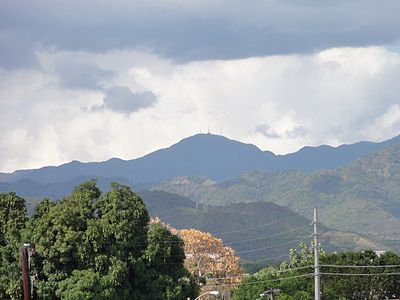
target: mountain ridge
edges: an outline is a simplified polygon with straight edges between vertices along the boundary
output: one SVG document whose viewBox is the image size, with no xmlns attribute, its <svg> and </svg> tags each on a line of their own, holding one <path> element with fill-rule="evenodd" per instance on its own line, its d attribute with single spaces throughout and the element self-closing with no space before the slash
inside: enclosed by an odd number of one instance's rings
<svg viewBox="0 0 400 300">
<path fill-rule="evenodd" d="M 393 144 L 375 153 L 370 154 L 347 165 L 331 170 L 322 170 L 309 173 L 291 170 L 272 173 L 257 171 L 246 174 L 234 179 L 222 182 L 207 182 L 207 178 L 191 178 L 166 181 L 153 189 L 175 193 L 201 203 L 212 205 L 226 205 L 233 203 L 261 201 L 270 202 L 286 207 L 310 219 L 313 207 L 320 208 L 322 224 L 340 231 L 348 231 L 367 236 L 372 233 L 380 235 L 381 239 L 389 240 L 398 243 L 396 249 L 400 250 L 400 235 L 397 230 L 400 224 L 400 144 Z"/>
<path fill-rule="evenodd" d="M 37 169 L 18 170 L 11 173 L 0 173 L 0 182 L 16 182 L 22 179 L 30 179 L 38 183 L 53 183 L 70 181 L 79 176 L 92 177 L 116 177 L 123 178 L 133 184 L 146 184 L 153 183 L 179 176 L 201 175 L 217 181 L 222 181 L 239 176 L 244 173 L 258 170 L 275 172 L 284 170 L 297 169 L 307 172 L 324 169 L 333 169 L 344 165 L 360 157 L 381 149 L 389 145 L 400 142 L 400 136 L 378 143 L 364 141 L 353 144 L 334 147 L 325 145 L 314 147 L 307 146 L 296 152 L 284 155 L 276 155 L 269 151 L 262 151 L 257 146 L 236 141 L 222 136 L 211 134 L 199 134 L 185 138 L 169 147 L 157 150 L 139 158 L 128 160 L 113 158 L 100 162 L 80 162 L 75 160 L 58 166 L 48 166 Z"/>
</svg>

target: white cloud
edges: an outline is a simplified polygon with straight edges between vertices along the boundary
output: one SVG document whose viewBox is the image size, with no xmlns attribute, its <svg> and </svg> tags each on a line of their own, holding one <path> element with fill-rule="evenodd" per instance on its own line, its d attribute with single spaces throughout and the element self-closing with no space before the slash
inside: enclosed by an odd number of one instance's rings
<svg viewBox="0 0 400 300">
<path fill-rule="evenodd" d="M 365 138 L 371 138 L 379 140 L 385 139 L 389 136 L 394 136 L 399 134 L 400 130 L 400 104 L 393 104 L 388 108 L 386 112 L 382 115 L 377 116 L 362 132 Z"/>
<path fill-rule="evenodd" d="M 4 171 L 58 164 L 75 159 L 84 161 L 103 160 L 113 157 L 129 159 L 169 145 L 184 137 L 206 130 L 209 126 L 212 132 L 255 144 L 261 148 L 279 153 L 292 152 L 305 145 L 352 143 L 361 140 L 382 140 L 398 134 L 400 113 L 399 103 L 400 87 L 396 82 L 400 75 L 400 55 L 378 47 L 364 48 L 335 48 L 307 55 L 269 56 L 236 60 L 214 60 L 177 64 L 149 52 L 131 51 L 116 51 L 100 54 L 85 52 L 42 52 L 38 55 L 42 71 L 0 71 L 0 158 L 0 170 Z M 116 86 L 123 86 L 139 93 L 151 90 L 157 97 L 157 102 L 145 103 L 145 108 L 129 114 L 115 110 L 90 111 L 91 107 L 104 105 L 104 91 Z M 89 74 L 99 74 L 91 70 L 106 70 L 106 76 L 82 89 L 78 81 L 71 85 L 63 84 L 63 72 L 57 72 L 55 66 L 69 61 L 84 61 L 86 66 L 91 65 Z"/>
</svg>

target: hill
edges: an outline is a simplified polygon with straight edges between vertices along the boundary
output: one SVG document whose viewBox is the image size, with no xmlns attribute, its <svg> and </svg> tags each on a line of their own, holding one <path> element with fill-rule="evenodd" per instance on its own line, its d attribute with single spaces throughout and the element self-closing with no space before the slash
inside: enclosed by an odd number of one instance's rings
<svg viewBox="0 0 400 300">
<path fill-rule="evenodd" d="M 290 249 L 297 246 L 301 242 L 309 242 L 312 228 L 308 219 L 284 207 L 267 202 L 240 203 L 223 206 L 203 206 L 178 195 L 160 191 L 141 191 L 141 195 L 151 216 L 156 217 L 178 229 L 189 228 L 194 228 L 211 233 L 220 238 L 227 244 L 233 247 L 241 258 L 245 260 L 256 260 L 255 263 L 264 264 L 274 262 L 287 258 Z M 371 248 L 382 250 L 383 246 L 369 239 L 364 239 L 355 234 L 340 232 L 323 226 L 320 228 L 322 235 L 322 242 L 325 249 L 338 251 Z"/>
<path fill-rule="evenodd" d="M 182 177 L 162 183 L 154 189 L 176 193 L 202 203 L 210 205 L 226 205 L 232 203 L 263 201 L 270 202 L 283 206 L 311 220 L 312 207 L 319 207 L 321 212 L 321 220 L 324 225 L 337 230 L 356 233 L 366 237 L 372 237 L 387 241 L 394 247 L 400 250 L 398 229 L 400 225 L 400 144 L 395 144 L 378 152 L 357 160 L 346 166 L 333 170 L 326 170 L 307 173 L 299 171 L 267 172 L 252 172 L 231 180 L 217 182 L 201 177 Z"/>
<path fill-rule="evenodd" d="M 225 137 L 211 134 L 199 134 L 184 139 L 168 148 L 159 150 L 137 159 L 125 160 L 114 158 L 107 161 L 83 163 L 76 160 L 56 167 L 52 166 L 29 170 L 19 170 L 9 174 L 0 173 L 0 182 L 17 182 L 16 187 L 27 184 L 26 179 L 39 184 L 49 184 L 68 185 L 68 191 L 74 186 L 67 182 L 73 182 L 78 178 L 119 178 L 135 187 L 149 186 L 160 181 L 179 176 L 204 176 L 216 181 L 222 181 L 239 176 L 244 173 L 257 170 L 268 171 L 277 171 L 297 169 L 306 172 L 324 169 L 330 169 L 342 166 L 362 156 L 376 151 L 399 141 L 400 136 L 381 143 L 364 142 L 336 147 L 325 146 L 313 147 L 306 147 L 294 153 L 285 155 L 276 155 L 268 151 L 262 151 L 253 145 L 231 140 Z"/>
</svg>

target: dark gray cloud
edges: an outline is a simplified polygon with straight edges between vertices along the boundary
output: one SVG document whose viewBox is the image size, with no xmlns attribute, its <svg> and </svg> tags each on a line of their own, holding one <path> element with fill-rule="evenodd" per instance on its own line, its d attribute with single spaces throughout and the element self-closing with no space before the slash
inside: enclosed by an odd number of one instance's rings
<svg viewBox="0 0 400 300">
<path fill-rule="evenodd" d="M 105 70 L 93 64 L 91 64 L 74 60 L 61 60 L 55 63 L 55 71 L 59 78 L 61 85 L 65 87 L 74 89 L 78 88 L 83 89 L 102 89 L 104 82 L 110 79 L 114 76 L 114 72 L 107 70 Z"/>
<path fill-rule="evenodd" d="M 17 29 L 9 30 L 3 30 L 0 26 L 0 68 L 11 69 L 27 67 L 30 68 L 35 68 L 39 66 L 38 60 L 34 51 L 35 45 L 34 47 L 35 42 L 29 36 L 26 32 Z"/>
<path fill-rule="evenodd" d="M 269 126 L 270 125 L 265 124 L 261 124 L 256 127 L 255 130 L 256 133 L 260 133 L 266 137 L 270 139 L 277 139 L 282 137 Z"/>
<path fill-rule="evenodd" d="M 110 2 L 80 1 L 74 0 L 62 2 L 47 0 L 32 1 L 6 0 L 1 3 L 0 18 L 0 63 L 3 68 L 9 68 L 34 64 L 34 50 L 48 48 L 102 52 L 118 49 L 132 48 L 149 50 L 179 61 L 210 59 L 225 59 L 276 54 L 303 53 L 332 47 L 351 46 L 363 46 L 389 44 L 398 41 L 400 36 L 398 12 L 400 8 L 400 1 L 395 0 L 381 1 L 364 0 L 346 1 L 295 1 L 291 0 L 271 1 L 200 1 L 139 1 L 118 0 Z"/>
<path fill-rule="evenodd" d="M 278 139 L 283 138 L 294 139 L 303 137 L 306 135 L 306 131 L 304 127 L 300 126 L 290 130 L 286 130 L 283 135 L 278 133 L 274 130 L 267 124 L 262 124 L 257 126 L 256 127 L 254 131 L 254 132 L 259 133 L 270 139 Z"/>
<path fill-rule="evenodd" d="M 132 92 L 128 87 L 122 86 L 115 86 L 110 88 L 105 91 L 105 96 L 103 99 L 103 104 L 99 106 L 92 107 L 91 111 L 106 110 L 110 110 L 115 112 L 129 114 L 138 111 L 138 110 L 152 106 L 157 100 L 156 96 L 153 92 L 149 91 L 141 92 Z"/>
</svg>

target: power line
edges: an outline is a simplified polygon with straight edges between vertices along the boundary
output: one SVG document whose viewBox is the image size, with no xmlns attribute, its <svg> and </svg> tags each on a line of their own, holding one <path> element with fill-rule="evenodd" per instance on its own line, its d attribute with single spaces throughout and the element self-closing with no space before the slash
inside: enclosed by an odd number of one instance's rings
<svg viewBox="0 0 400 300">
<path fill-rule="evenodd" d="M 263 259 L 253 260 L 241 263 L 244 265 L 251 264 L 256 264 L 262 261 L 268 260 L 272 260 L 278 258 L 288 257 L 289 256 L 288 254 L 285 254 L 277 256 L 262 258 Z"/>
<path fill-rule="evenodd" d="M 237 244 L 244 243 L 252 241 L 260 240 L 274 237 L 292 232 L 296 232 L 301 230 L 303 229 L 295 228 L 297 229 L 286 230 L 288 231 L 283 231 L 268 235 L 251 239 L 246 240 L 230 241 L 226 243 L 223 242 L 223 245 L 227 246 Z M 185 242 L 183 241 L 177 241 L 163 240 L 157 240 L 157 242 L 163 243 L 178 244 L 182 244 Z M 115 244 L 121 242 L 126 242 L 124 241 L 117 240 L 113 241 L 104 241 L 100 243 L 102 244 Z M 149 243 L 133 243 L 133 245 L 141 246 L 145 246 Z M 252 229 L 254 228 L 251 228 L 247 229 L 243 229 L 243 231 L 253 230 Z M 88 241 L 86 242 L 93 243 L 93 241 L 92 241 Z M 179 236 L 179 232 L 175 235 Z M 295 241 L 299 241 L 300 239 L 296 240 L 292 240 Z M 268 224 L 263 225 L 267 227 Z M 214 233 L 211 235 L 216 236 Z M 219 239 L 221 238 L 216 237 Z"/>
<path fill-rule="evenodd" d="M 305 273 L 307 274 L 296 275 L 294 276 L 284 277 L 273 279 L 260 280 L 254 281 L 237 283 L 227 284 L 212 285 L 208 285 L 206 286 L 212 288 L 215 287 L 234 286 L 255 284 L 265 282 L 274 282 L 292 279 L 306 277 L 310 277 L 314 276 L 314 273 Z M 382 273 L 334 273 L 322 272 L 318 274 L 320 275 L 341 276 L 393 276 L 400 275 L 400 272 Z"/>
<path fill-rule="evenodd" d="M 301 270 L 311 268 L 313 268 L 312 264 L 308 266 L 294 268 L 290 268 L 283 270 L 275 270 L 270 274 L 279 274 L 284 273 Z M 207 278 L 207 280 L 221 280 L 238 278 L 245 277 L 250 277 L 254 275 L 245 274 L 241 274 L 243 275 L 232 276 L 222 277 L 215 277 Z"/>
<path fill-rule="evenodd" d="M 301 241 L 303 240 L 301 239 L 295 239 L 290 242 L 279 244 L 273 245 L 275 246 L 264 247 L 253 249 L 240 251 L 236 251 L 237 255 L 239 253 L 246 253 L 253 252 L 261 250 L 265 250 L 275 248 L 282 246 L 291 245 L 296 242 Z"/>
<path fill-rule="evenodd" d="M 274 224 L 274 222 L 270 222 L 261 225 L 248 228 L 244 229 L 240 229 L 231 231 L 224 232 L 220 233 L 222 232 L 213 233 L 213 235 L 224 235 L 233 233 L 242 232 L 253 230 L 257 228 L 259 228 L 267 226 Z"/>
<path fill-rule="evenodd" d="M 400 275 L 400 272 L 395 272 L 377 273 L 335 273 L 324 272 L 319 274 L 323 275 L 327 275 L 340 276 L 389 276 Z"/>
<path fill-rule="evenodd" d="M 313 276 L 313 273 L 309 273 L 305 274 L 299 275 L 294 276 L 278 278 L 274 279 L 260 280 L 247 282 L 237 283 L 228 284 L 214 285 L 208 286 L 208 285 L 206 286 L 212 288 L 215 287 L 234 286 L 243 285 L 248 285 L 260 283 L 265 282 L 274 282 L 292 279 L 304 277 L 309 277 Z"/>
<path fill-rule="evenodd" d="M 287 234 L 287 233 L 299 231 L 299 229 L 294 229 L 284 232 L 277 232 L 279 233 L 264 236 L 251 239 L 238 241 L 236 242 L 229 242 L 224 244 L 226 245 L 230 245 L 242 243 L 246 243 L 247 242 L 259 240 L 266 239 L 274 237 L 281 235 Z"/>
<path fill-rule="evenodd" d="M 326 267 L 343 268 L 395 268 L 400 267 L 400 265 L 326 265 L 322 264 L 321 267 Z"/>
<path fill-rule="evenodd" d="M 321 275 L 343 275 L 345 274 L 349 276 L 356 276 L 358 275 L 363 276 L 386 275 L 400 275 L 400 272 L 394 272 L 372 273 L 347 273 L 327 272 L 322 272 Z M 298 267 L 294 268 L 290 268 L 282 270 L 273 270 L 271 271 L 271 275 L 284 273 L 313 268 L 315 267 L 313 265 L 309 265 L 307 266 Z M 250 277 L 254 275 L 244 274 L 242 275 L 233 276 L 219 277 L 212 277 L 206 279 L 208 280 L 222 280 L 233 279 L 237 278 Z M 400 265 L 396 265 L 376 266 L 350 266 L 330 265 L 318 265 L 321 267 L 369 267 L 373 268 L 386 267 L 400 267 Z"/>
</svg>

